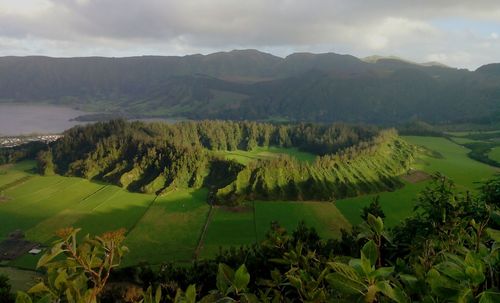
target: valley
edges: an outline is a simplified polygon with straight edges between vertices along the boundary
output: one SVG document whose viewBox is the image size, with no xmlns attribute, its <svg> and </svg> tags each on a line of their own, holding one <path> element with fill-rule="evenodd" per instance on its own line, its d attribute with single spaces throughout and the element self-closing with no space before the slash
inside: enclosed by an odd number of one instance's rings
<svg viewBox="0 0 500 303">
<path fill-rule="evenodd" d="M 144 262 L 155 265 L 165 262 L 189 263 L 194 259 L 214 257 L 220 249 L 257 243 L 263 239 L 273 220 L 292 231 L 302 221 L 315 228 L 323 238 L 339 238 L 341 228 L 347 230 L 361 222 L 360 211 L 378 194 L 382 208 L 387 215 L 386 221 L 389 226 L 394 226 L 413 213 L 415 198 L 428 184 L 428 180 L 418 180 L 414 183 L 402 179 L 403 188 L 329 202 L 299 201 L 270 201 L 248 200 L 238 206 L 211 205 L 207 203 L 208 190 L 203 188 L 180 188 L 159 196 L 152 194 L 134 193 L 112 184 L 73 177 L 55 175 L 51 176 L 40 176 L 34 172 L 36 164 L 33 160 L 0 166 L 0 184 L 2 196 L 0 203 L 0 239 L 6 239 L 10 233 L 16 230 L 22 230 L 29 241 L 49 245 L 58 229 L 70 226 L 81 228 L 83 233 L 97 234 L 124 227 L 127 231 L 125 243 L 132 251 L 123 261 L 123 266 L 135 265 Z M 461 189 L 475 190 L 478 181 L 484 181 L 496 173 L 496 169 L 467 157 L 468 149 L 445 138 L 406 136 L 403 140 L 417 147 L 418 152 L 410 169 L 424 172 L 430 175 L 439 172 L 453 179 Z M 313 161 L 309 154 L 292 149 L 272 147 L 268 149 L 256 148 L 250 152 L 225 152 L 226 157 L 247 164 L 258 159 L 266 160 L 270 156 L 275 157 L 285 153 L 303 161 Z M 2 261 L 3 265 L 21 268 L 34 269 L 38 257 L 27 254 L 11 261 Z"/>
</svg>

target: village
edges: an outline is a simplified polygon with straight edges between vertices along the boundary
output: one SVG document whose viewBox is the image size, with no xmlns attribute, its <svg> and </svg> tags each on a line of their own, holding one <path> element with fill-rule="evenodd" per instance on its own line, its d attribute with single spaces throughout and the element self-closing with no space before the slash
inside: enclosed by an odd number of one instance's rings
<svg viewBox="0 0 500 303">
<path fill-rule="evenodd" d="M 49 143 L 55 141 L 61 137 L 63 136 L 59 134 L 46 134 L 44 135 L 32 135 L 14 136 L 10 136 L 0 137 L 0 148 L 6 148 L 18 146 L 26 143 L 38 141 L 40 142 Z"/>
</svg>

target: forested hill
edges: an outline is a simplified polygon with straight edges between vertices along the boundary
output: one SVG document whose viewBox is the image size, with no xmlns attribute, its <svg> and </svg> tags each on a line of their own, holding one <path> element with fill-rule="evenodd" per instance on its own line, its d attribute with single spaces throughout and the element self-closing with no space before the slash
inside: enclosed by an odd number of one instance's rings
<svg viewBox="0 0 500 303">
<path fill-rule="evenodd" d="M 236 204 L 246 199 L 327 200 L 397 188 L 401 184 L 397 176 L 407 171 L 413 158 L 413 150 L 391 130 L 381 130 L 372 127 L 350 126 L 342 124 L 324 125 L 302 124 L 275 125 L 266 123 L 209 121 L 185 122 L 174 124 L 133 122 L 129 123 L 121 120 L 71 128 L 46 151 L 39 154 L 39 169 L 44 174 L 57 173 L 107 181 L 134 191 L 162 194 L 178 188 L 209 188 L 218 203 Z M 227 151 L 246 150 L 271 146 L 299 149 L 318 155 L 313 163 L 305 163 L 287 155 L 251 162 L 247 166 L 224 157 Z"/>
<path fill-rule="evenodd" d="M 213 118 L 252 119 L 256 120 L 273 119 L 284 119 L 292 121 L 342 121 L 388 123 L 400 122 L 415 118 L 429 122 L 445 122 L 461 120 L 486 120 L 497 119 L 500 103 L 500 75 L 498 65 L 490 64 L 473 71 L 456 69 L 437 64 L 417 64 L 393 58 L 372 57 L 364 61 L 350 55 L 298 53 L 282 58 L 254 50 L 242 50 L 205 55 L 193 55 L 181 57 L 150 56 L 122 58 L 89 57 L 85 58 L 13 57 L 0 57 L 0 101 L 19 102 L 46 102 L 71 105 L 79 108 L 117 113 L 133 116 L 181 116 L 198 119 Z"/>
</svg>

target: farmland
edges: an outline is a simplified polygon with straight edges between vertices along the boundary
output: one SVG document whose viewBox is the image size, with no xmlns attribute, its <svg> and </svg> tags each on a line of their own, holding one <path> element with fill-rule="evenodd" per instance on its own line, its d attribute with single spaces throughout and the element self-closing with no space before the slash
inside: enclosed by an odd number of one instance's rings
<svg viewBox="0 0 500 303">
<path fill-rule="evenodd" d="M 493 147 L 489 153 L 488 152 L 488 157 L 493 160 L 497 162 L 500 162 L 500 147 Z"/>
<path fill-rule="evenodd" d="M 460 190 L 473 190 L 478 187 L 478 182 L 486 180 L 496 172 L 494 168 L 469 158 L 467 154 L 469 150 L 444 138 L 438 137 L 423 137 L 409 136 L 404 138 L 410 143 L 420 147 L 420 151 L 413 168 L 431 174 L 438 172 L 452 179 Z M 387 216 L 386 221 L 387 225 L 394 225 L 413 213 L 414 200 L 418 194 L 428 184 L 428 180 L 422 182 L 412 183 L 406 182 L 406 184 L 402 189 L 392 192 L 386 192 L 379 194 L 382 207 Z M 358 224 L 361 220 L 359 216 L 361 208 L 368 205 L 376 195 L 368 195 L 364 196 L 341 200 L 337 201 L 336 205 L 348 220 L 353 224 Z"/>
<path fill-rule="evenodd" d="M 334 203 L 325 202 L 251 201 L 237 207 L 212 207 L 206 203 L 208 190 L 203 189 L 176 190 L 162 196 L 129 192 L 119 187 L 74 177 L 52 176 L 38 176 L 32 172 L 35 162 L 25 161 L 12 165 L 0 167 L 0 183 L 3 199 L 0 203 L 0 239 L 4 239 L 13 231 L 21 229 L 28 240 L 47 245 L 53 240 L 55 231 L 63 227 L 74 226 L 82 229 L 82 236 L 87 233 L 99 234 L 105 231 L 124 228 L 128 231 L 125 243 L 131 250 L 122 263 L 127 266 L 146 261 L 153 265 L 168 261 L 186 263 L 197 257 L 206 258 L 214 256 L 221 247 L 225 248 L 255 243 L 263 239 L 270 226 L 270 221 L 276 221 L 291 232 L 302 220 L 316 229 L 322 238 L 338 238 L 341 229 L 350 229 L 352 225 L 360 223 L 360 211 L 377 195 L 368 195 L 339 200 Z M 495 173 L 494 168 L 466 157 L 468 149 L 445 138 L 423 137 L 404 137 L 407 141 L 419 147 L 419 154 L 411 169 L 431 174 L 438 171 L 453 179 L 460 189 L 473 189 L 477 186 L 476 181 L 484 180 Z M 429 180 L 405 181 L 404 188 L 391 192 L 379 193 L 382 207 L 387 216 L 386 223 L 393 226 L 412 213 L 415 197 L 428 184 Z M 284 148 L 267 148 L 244 152 L 228 152 L 226 156 L 244 163 L 253 159 L 261 159 L 286 153 L 303 161 L 312 161 L 314 155 Z M 36 263 L 37 257 L 25 255 L 5 264 L 15 267 L 33 269 Z"/>
<path fill-rule="evenodd" d="M 227 208 L 221 207 L 215 209 L 213 218 L 210 224 L 206 235 L 202 252 L 202 257 L 212 256 L 219 251 L 219 247 L 228 248 L 232 246 L 238 246 L 255 243 L 264 239 L 270 228 L 270 222 L 277 222 L 288 231 L 292 231 L 296 229 L 300 221 L 304 221 L 308 226 L 313 227 L 317 230 L 320 236 L 326 239 L 339 237 L 341 229 L 350 230 L 350 224 L 332 203 L 324 202 L 301 202 L 279 201 L 270 202 L 268 201 L 257 201 L 247 203 L 244 207 L 238 208 Z"/>
<path fill-rule="evenodd" d="M 227 159 L 234 160 L 242 164 L 247 164 L 252 161 L 262 159 L 271 159 L 276 158 L 282 155 L 287 155 L 295 158 L 300 161 L 305 162 L 312 163 L 315 159 L 317 155 L 307 152 L 301 151 L 297 148 L 287 148 L 272 146 L 267 147 L 257 147 L 250 151 L 239 150 L 219 152 L 216 153 Z"/>
</svg>

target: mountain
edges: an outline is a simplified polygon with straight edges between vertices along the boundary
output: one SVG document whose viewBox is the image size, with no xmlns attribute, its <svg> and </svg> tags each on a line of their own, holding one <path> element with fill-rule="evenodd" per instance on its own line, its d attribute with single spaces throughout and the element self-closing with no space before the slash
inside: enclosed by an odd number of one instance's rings
<svg viewBox="0 0 500 303">
<path fill-rule="evenodd" d="M 479 121 L 496 119 L 500 108 L 500 64 L 489 64 L 472 71 L 447 67 L 437 63 L 419 64 L 395 57 L 373 56 L 362 60 L 351 55 L 296 53 L 283 58 L 254 50 L 236 50 L 205 55 L 171 56 L 150 56 L 119 58 L 89 57 L 81 58 L 21 57 L 0 57 L 0 101 L 64 104 L 83 109 L 139 116 L 182 116 L 191 118 L 271 119 L 282 119 L 296 121 L 338 121 L 380 123 L 397 123 L 415 119 L 431 122 Z"/>
</svg>

